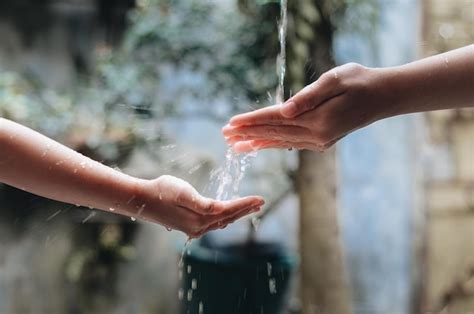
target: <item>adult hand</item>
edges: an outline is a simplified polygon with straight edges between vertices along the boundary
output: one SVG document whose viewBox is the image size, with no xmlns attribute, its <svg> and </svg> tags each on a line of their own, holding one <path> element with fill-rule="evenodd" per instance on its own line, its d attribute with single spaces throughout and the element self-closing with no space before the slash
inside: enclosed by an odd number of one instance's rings
<svg viewBox="0 0 474 314">
<path fill-rule="evenodd" d="M 348 133 L 389 115 L 390 96 L 388 92 L 388 83 L 386 72 L 382 69 L 370 69 L 357 64 L 347 64 L 331 70 L 322 75 L 317 81 L 306 87 L 282 105 L 275 105 L 233 117 L 223 129 L 223 133 L 228 143 L 232 145 L 237 152 L 244 152 L 268 148 L 290 148 L 316 150 L 322 151 L 328 148 Z"/>
<path fill-rule="evenodd" d="M 227 201 L 219 201 L 203 197 L 188 183 L 182 180 L 172 176 L 165 175 L 154 180 L 146 181 L 146 180 L 138 182 L 136 198 L 131 203 L 133 203 L 132 209 L 128 209 L 125 214 L 146 220 L 159 223 L 171 229 L 175 229 L 183 231 L 191 237 L 198 237 L 208 231 L 223 228 L 227 225 L 244 216 L 260 210 L 260 208 L 264 203 L 262 198 L 254 196 Z"/>
</svg>

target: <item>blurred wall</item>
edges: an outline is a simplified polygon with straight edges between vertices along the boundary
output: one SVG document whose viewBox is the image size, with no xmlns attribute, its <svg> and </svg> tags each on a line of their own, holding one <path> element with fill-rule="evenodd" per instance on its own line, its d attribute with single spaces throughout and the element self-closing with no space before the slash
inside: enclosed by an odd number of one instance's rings
<svg viewBox="0 0 474 314">
<path fill-rule="evenodd" d="M 341 221 L 348 267 L 353 291 L 354 312 L 359 314 L 374 313 L 406 314 L 411 312 L 414 280 L 413 267 L 416 257 L 413 253 L 414 239 L 421 230 L 413 227 L 419 222 L 415 213 L 421 209 L 417 204 L 419 195 L 422 191 L 418 176 L 419 168 L 419 154 L 418 147 L 421 142 L 421 137 L 413 136 L 417 131 L 417 119 L 412 116 L 402 116 L 381 121 L 347 136 L 338 147 L 339 151 L 341 186 Z M 382 67 L 404 64 L 415 59 L 419 25 L 419 2 L 415 0 L 378 0 L 378 17 L 374 26 L 366 26 L 368 30 L 376 30 L 371 34 L 367 31 L 349 31 L 340 35 L 336 43 L 336 51 L 338 63 L 357 62 L 367 66 Z M 356 15 L 347 17 L 362 24 L 367 22 Z"/>
<path fill-rule="evenodd" d="M 474 234 L 474 109 L 464 110 L 449 110 L 433 112 L 426 115 L 428 126 L 428 135 L 426 146 L 429 156 L 426 174 L 426 189 L 428 214 L 426 234 L 427 246 L 424 268 L 426 278 L 424 311 L 445 311 L 451 313 L 466 313 L 474 310 Z M 423 44 L 420 49 L 423 56 L 428 56 L 474 43 L 474 2 L 470 0 L 424 0 L 424 11 Z"/>
<path fill-rule="evenodd" d="M 31 0 L 11 1 L 0 1 L 0 37 L 2 41 L 0 47 L 0 70 L 10 70 L 25 74 L 52 88 L 65 88 L 74 83 L 78 74 L 86 72 L 91 69 L 94 61 L 94 52 L 99 49 L 105 49 L 118 43 L 125 29 L 126 12 L 134 5 L 134 0 L 121 0 L 117 1 L 103 0 L 43 0 L 39 1 Z"/>
</svg>

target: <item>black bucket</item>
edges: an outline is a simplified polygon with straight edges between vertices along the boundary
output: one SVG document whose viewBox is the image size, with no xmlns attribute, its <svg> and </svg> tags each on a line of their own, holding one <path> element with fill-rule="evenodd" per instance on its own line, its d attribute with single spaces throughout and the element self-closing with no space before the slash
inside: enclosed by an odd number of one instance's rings
<svg viewBox="0 0 474 314">
<path fill-rule="evenodd" d="M 187 248 L 183 259 L 181 288 L 179 294 L 181 309 L 182 314 L 278 314 L 282 311 L 292 272 L 296 265 L 296 257 L 288 252 L 283 246 L 273 243 L 251 243 L 218 247 L 212 245 L 205 239 L 192 244 Z"/>
</svg>

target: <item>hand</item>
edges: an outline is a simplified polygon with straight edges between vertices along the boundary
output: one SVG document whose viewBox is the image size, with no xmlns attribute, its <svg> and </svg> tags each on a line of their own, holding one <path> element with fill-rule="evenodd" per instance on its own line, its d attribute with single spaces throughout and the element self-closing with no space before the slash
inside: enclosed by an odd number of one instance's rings
<svg viewBox="0 0 474 314">
<path fill-rule="evenodd" d="M 265 202 L 259 197 L 252 196 L 229 201 L 219 201 L 203 197 L 188 183 L 175 177 L 165 175 L 154 180 L 138 182 L 136 198 L 129 202 L 134 204 L 128 209 L 126 214 L 138 218 L 158 223 L 163 225 L 167 228 L 180 230 L 192 237 L 199 237 L 207 231 L 223 228 L 238 219 L 248 214 L 258 211 Z"/>
<path fill-rule="evenodd" d="M 381 69 L 371 69 L 355 64 L 347 64 L 331 70 L 322 75 L 317 81 L 306 87 L 284 104 L 271 106 L 258 110 L 233 117 L 228 125 L 223 128 L 223 133 L 228 143 L 232 145 L 236 152 L 244 152 L 268 148 L 291 148 L 323 151 L 351 132 L 386 116 L 390 106 L 384 106 L 391 101 L 387 91 L 388 84 L 385 71 Z"/>
</svg>

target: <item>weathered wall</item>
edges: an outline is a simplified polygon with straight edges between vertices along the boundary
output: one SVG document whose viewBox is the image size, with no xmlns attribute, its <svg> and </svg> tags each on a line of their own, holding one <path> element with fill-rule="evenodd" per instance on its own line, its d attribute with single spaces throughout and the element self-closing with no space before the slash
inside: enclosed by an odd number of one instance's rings
<svg viewBox="0 0 474 314">
<path fill-rule="evenodd" d="M 416 133 L 416 118 L 412 116 L 403 116 L 381 121 L 351 134 L 338 146 L 341 169 L 341 214 L 347 262 L 350 274 L 353 291 L 354 312 L 362 314 L 371 313 L 405 314 L 410 312 L 412 292 L 412 265 L 414 257 L 412 253 L 412 244 L 416 235 L 413 226 L 415 217 L 417 192 L 422 189 L 417 184 L 417 153 L 418 139 L 412 135 Z M 417 36 L 419 5 L 418 0 L 379 0 L 379 16 L 372 39 L 367 33 L 342 35 L 338 42 L 336 51 L 339 55 L 340 62 L 359 62 L 367 66 L 385 67 L 406 63 L 416 58 L 415 44 L 418 40 Z"/>
<path fill-rule="evenodd" d="M 465 313 L 474 311 L 474 239 L 474 111 L 470 109 L 432 112 L 426 115 L 428 126 L 428 146 L 430 153 L 430 161 L 427 167 L 426 195 L 427 199 L 427 215 L 425 273 L 425 311 L 438 311 L 443 309 L 448 313 Z M 421 55 L 428 56 L 474 43 L 474 0 L 424 0 L 424 19 L 423 44 L 421 48 Z"/>
<path fill-rule="evenodd" d="M 74 84 L 78 73 L 82 73 L 91 69 L 94 62 L 95 51 L 109 47 L 118 43 L 125 29 L 125 19 L 127 11 L 133 6 L 134 0 L 121 0 L 117 1 L 99 0 L 59 0 L 55 1 L 49 0 L 36 1 L 31 0 L 11 1 L 0 2 L 0 36 L 1 40 L 0 51 L 0 71 L 8 70 L 25 74 L 52 88 L 65 88 Z"/>
</svg>

